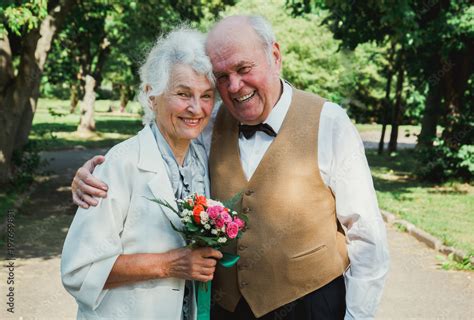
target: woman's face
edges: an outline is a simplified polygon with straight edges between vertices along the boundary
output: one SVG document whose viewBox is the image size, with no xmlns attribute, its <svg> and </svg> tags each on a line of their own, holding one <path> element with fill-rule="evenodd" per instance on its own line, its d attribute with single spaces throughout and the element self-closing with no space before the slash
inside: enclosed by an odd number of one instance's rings
<svg viewBox="0 0 474 320">
<path fill-rule="evenodd" d="M 180 64 L 174 66 L 171 72 L 168 87 L 162 95 L 155 97 L 152 101 L 156 116 L 156 122 L 162 133 L 168 142 L 177 143 L 183 140 L 190 140 L 196 138 L 202 131 L 208 123 L 214 103 L 215 93 L 214 89 L 206 76 L 198 73 L 189 66 Z"/>
</svg>

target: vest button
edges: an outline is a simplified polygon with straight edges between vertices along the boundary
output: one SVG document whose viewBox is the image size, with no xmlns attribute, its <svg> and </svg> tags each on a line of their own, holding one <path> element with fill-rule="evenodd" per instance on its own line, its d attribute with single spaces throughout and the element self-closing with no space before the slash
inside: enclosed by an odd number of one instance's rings
<svg viewBox="0 0 474 320">
<path fill-rule="evenodd" d="M 243 245 L 239 245 L 238 249 L 241 251 L 245 250 L 247 247 L 248 246 Z"/>
<path fill-rule="evenodd" d="M 255 191 L 250 189 L 246 191 L 245 194 L 245 195 L 249 196 L 253 194 L 254 192 Z"/>
<path fill-rule="evenodd" d="M 246 214 L 250 213 L 251 211 L 252 210 L 248 207 L 244 207 L 246 208 L 243 208 L 243 213 Z"/>
<path fill-rule="evenodd" d="M 241 288 L 242 288 L 248 285 L 248 283 L 244 281 L 243 280 L 240 284 Z"/>
<path fill-rule="evenodd" d="M 238 270 L 244 270 L 248 268 L 249 267 L 245 264 L 239 264 L 238 266 Z"/>
</svg>

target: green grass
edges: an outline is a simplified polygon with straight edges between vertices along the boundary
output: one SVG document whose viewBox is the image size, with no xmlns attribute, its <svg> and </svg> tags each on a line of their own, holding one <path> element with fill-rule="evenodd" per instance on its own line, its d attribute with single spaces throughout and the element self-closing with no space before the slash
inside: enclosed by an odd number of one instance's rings
<svg viewBox="0 0 474 320">
<path fill-rule="evenodd" d="M 110 105 L 115 105 L 115 110 L 117 110 L 118 102 L 106 100 L 97 100 L 95 110 L 96 132 L 91 135 L 85 135 L 75 132 L 80 119 L 79 106 L 74 114 L 69 114 L 69 101 L 46 99 L 39 99 L 38 108 L 34 117 L 32 129 L 30 133 L 30 140 L 36 141 L 40 149 L 44 150 L 65 149 L 81 146 L 88 148 L 109 147 L 134 135 L 141 129 L 141 117 L 137 113 L 129 112 L 125 113 L 113 112 L 107 112 Z M 137 111 L 139 107 L 137 103 L 131 103 L 126 111 Z"/>
<path fill-rule="evenodd" d="M 408 221 L 442 240 L 445 245 L 452 246 L 464 250 L 469 254 L 474 254 L 474 209 L 474 186 L 457 182 L 450 182 L 442 184 L 435 184 L 416 181 L 411 172 L 415 165 L 415 160 L 413 156 L 413 151 L 403 151 L 392 157 L 387 155 L 379 156 L 373 151 L 368 151 L 367 156 L 371 168 L 380 208 L 395 214 L 399 217 Z"/>
<path fill-rule="evenodd" d="M 356 127 L 360 133 L 365 132 L 371 132 L 375 131 L 380 133 L 382 129 L 382 125 L 378 124 L 355 124 Z M 403 125 L 399 126 L 399 133 L 406 133 L 406 132 L 419 134 L 420 130 L 421 130 L 421 126 L 415 125 Z M 387 126 L 387 129 L 386 134 L 390 135 L 390 126 Z"/>
<path fill-rule="evenodd" d="M 9 191 L 7 192 L 0 192 L 0 223 L 3 223 L 7 214 L 8 210 L 11 209 L 17 198 L 17 194 L 15 192 Z"/>
</svg>

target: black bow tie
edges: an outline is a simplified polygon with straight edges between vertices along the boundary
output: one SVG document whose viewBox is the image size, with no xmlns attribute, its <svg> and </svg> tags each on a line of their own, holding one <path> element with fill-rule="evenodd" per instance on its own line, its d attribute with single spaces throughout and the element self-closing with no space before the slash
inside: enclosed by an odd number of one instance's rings
<svg viewBox="0 0 474 320">
<path fill-rule="evenodd" d="M 272 137 L 276 137 L 277 133 L 275 132 L 271 126 L 265 123 L 259 123 L 261 124 L 253 125 L 242 125 L 244 124 L 239 125 L 239 133 L 242 133 L 246 139 L 248 139 L 255 135 L 256 131 L 261 131 Z"/>
</svg>

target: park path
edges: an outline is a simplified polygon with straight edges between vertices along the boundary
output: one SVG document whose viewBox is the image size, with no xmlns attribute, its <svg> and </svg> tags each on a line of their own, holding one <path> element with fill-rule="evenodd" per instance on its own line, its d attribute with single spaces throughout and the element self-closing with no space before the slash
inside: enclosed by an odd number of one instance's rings
<svg viewBox="0 0 474 320">
<path fill-rule="evenodd" d="M 65 235 L 76 208 L 70 203 L 70 181 L 76 169 L 94 154 L 103 154 L 105 150 L 70 150 L 65 151 L 43 153 L 44 158 L 50 159 L 49 168 L 52 172 L 48 180 L 40 184 L 32 194 L 29 202 L 24 205 L 16 220 L 15 239 L 17 260 L 15 260 L 14 281 L 14 314 L 8 313 L 6 303 L 8 268 L 0 268 L 0 319 L 70 319 L 75 317 L 77 308 L 74 299 L 63 289 L 60 278 L 60 255 Z M 398 231 L 388 225 L 387 229 L 391 255 L 391 268 L 376 319 L 474 319 L 474 281 L 472 272 L 446 271 L 440 269 L 436 251 L 427 248 L 409 235 Z"/>
</svg>

